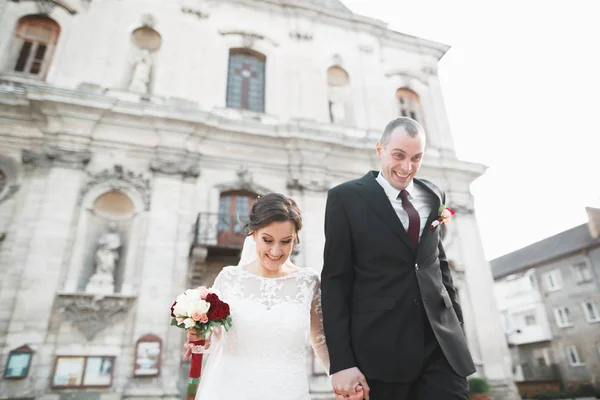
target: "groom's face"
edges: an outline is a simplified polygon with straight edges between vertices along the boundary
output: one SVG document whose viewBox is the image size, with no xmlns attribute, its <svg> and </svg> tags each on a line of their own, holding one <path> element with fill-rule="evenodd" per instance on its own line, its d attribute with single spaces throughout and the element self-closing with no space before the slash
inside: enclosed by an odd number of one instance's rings
<svg viewBox="0 0 600 400">
<path fill-rule="evenodd" d="M 377 153 L 381 161 L 381 170 L 384 177 L 395 189 L 400 190 L 406 189 L 420 168 L 425 147 L 425 138 L 423 132 L 413 137 L 407 134 L 404 128 L 400 127 L 393 131 L 390 136 L 388 144 L 384 144 L 380 142 L 377 143 Z"/>
</svg>

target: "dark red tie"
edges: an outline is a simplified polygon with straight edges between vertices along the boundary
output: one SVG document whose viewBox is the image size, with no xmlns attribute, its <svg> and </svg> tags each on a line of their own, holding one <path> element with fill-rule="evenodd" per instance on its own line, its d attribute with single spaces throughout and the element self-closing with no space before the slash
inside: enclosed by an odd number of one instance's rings
<svg viewBox="0 0 600 400">
<path fill-rule="evenodd" d="M 406 190 L 402 190 L 398 197 L 401 199 L 403 208 L 407 212 L 409 219 L 408 234 L 411 239 L 412 244 L 415 249 L 418 247 L 420 228 L 420 217 L 417 211 L 409 200 L 408 197 L 408 193 Z"/>
</svg>

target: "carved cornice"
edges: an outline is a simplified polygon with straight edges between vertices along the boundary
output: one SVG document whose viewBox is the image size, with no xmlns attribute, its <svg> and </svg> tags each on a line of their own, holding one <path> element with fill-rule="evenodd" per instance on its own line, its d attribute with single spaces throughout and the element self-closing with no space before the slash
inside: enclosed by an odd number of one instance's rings
<svg viewBox="0 0 600 400">
<path fill-rule="evenodd" d="M 60 293 L 56 299 L 56 310 L 66 321 L 70 321 L 88 340 L 92 340 L 101 330 L 108 326 L 112 326 L 122 320 L 132 308 L 135 298 L 132 296 L 126 296 L 114 295 L 103 297 L 85 293 Z"/>
<path fill-rule="evenodd" d="M 202 10 L 193 8 L 188 6 L 184 6 L 181 8 L 181 12 L 185 14 L 195 15 L 197 18 L 201 19 L 205 19 L 209 17 L 209 14 Z"/>
<path fill-rule="evenodd" d="M 330 189 L 330 185 L 325 179 L 317 180 L 319 179 L 299 178 L 289 178 L 287 184 L 287 188 L 290 190 L 304 191 L 315 192 L 326 192 Z"/>
<path fill-rule="evenodd" d="M 72 15 L 76 14 L 78 11 L 74 6 L 70 5 L 67 1 L 61 0 L 12 0 L 10 1 L 18 3 L 22 1 L 33 1 L 36 3 L 39 13 L 43 15 L 50 15 L 56 6 L 59 6 Z"/>
<path fill-rule="evenodd" d="M 39 167 L 45 167 L 53 165 L 70 168 L 81 169 L 87 165 L 91 159 L 92 153 L 87 150 L 69 150 L 53 146 L 44 146 L 42 150 L 22 149 L 22 162 L 25 164 L 30 164 Z"/>
<path fill-rule="evenodd" d="M 149 179 L 144 178 L 142 174 L 136 174 L 130 170 L 126 170 L 123 166 L 116 164 L 110 169 L 106 169 L 99 173 L 94 175 L 90 175 L 90 179 L 82 190 L 82 196 L 95 186 L 103 184 L 104 185 L 108 185 L 111 190 L 121 190 L 127 188 L 131 188 L 135 189 L 140 193 L 144 203 L 145 210 L 149 210 L 151 198 L 151 187 Z"/>
<path fill-rule="evenodd" d="M 302 41 L 309 42 L 313 40 L 313 34 L 311 33 L 306 32 L 298 30 L 294 30 L 289 32 L 289 35 L 290 39 L 302 42 Z"/>
<path fill-rule="evenodd" d="M 427 74 L 423 71 L 412 71 L 401 69 L 395 69 L 386 71 L 385 76 L 389 78 L 395 76 L 401 76 L 407 78 L 419 80 L 418 81 L 423 84 L 427 86 L 429 74 Z"/>
<path fill-rule="evenodd" d="M 150 168 L 153 172 L 157 172 L 169 175 L 181 175 L 184 177 L 190 177 L 197 178 L 200 174 L 199 156 L 194 156 L 183 157 L 185 159 L 175 161 L 167 160 L 157 156 L 150 163 Z"/>
<path fill-rule="evenodd" d="M 220 31 L 219 33 L 224 36 L 241 36 L 243 40 L 244 47 L 250 49 L 254 47 L 254 43 L 260 40 L 265 41 L 269 43 L 274 46 L 278 46 L 277 42 L 261 34 L 255 32 L 243 31 Z"/>
<path fill-rule="evenodd" d="M 237 181 L 216 185 L 216 188 L 223 192 L 237 190 L 245 190 L 258 195 L 263 195 L 272 192 L 272 191 L 262 186 L 255 183 L 253 179 L 252 175 L 246 167 L 240 166 L 236 173 L 238 177 Z"/>
</svg>

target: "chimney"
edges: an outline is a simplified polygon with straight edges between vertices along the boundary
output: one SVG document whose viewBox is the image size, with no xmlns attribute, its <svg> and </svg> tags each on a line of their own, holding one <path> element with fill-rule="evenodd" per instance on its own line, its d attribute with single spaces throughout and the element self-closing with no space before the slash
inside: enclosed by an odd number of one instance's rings
<svg viewBox="0 0 600 400">
<path fill-rule="evenodd" d="M 588 216 L 588 227 L 591 235 L 593 239 L 597 239 L 600 235 L 600 208 L 586 207 L 586 211 Z"/>
</svg>

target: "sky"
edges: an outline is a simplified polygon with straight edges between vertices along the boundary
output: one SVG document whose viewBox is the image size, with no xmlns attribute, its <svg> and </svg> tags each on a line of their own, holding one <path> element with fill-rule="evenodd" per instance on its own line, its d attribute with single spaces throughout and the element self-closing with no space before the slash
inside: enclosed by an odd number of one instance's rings
<svg viewBox="0 0 600 400">
<path fill-rule="evenodd" d="M 499 2 L 468 0 L 342 0 L 353 12 L 386 21 L 391 29 L 443 43 L 452 46 L 439 63 L 439 74 L 458 158 L 483 164 L 489 169 L 471 185 L 486 258 L 490 260 L 586 222 L 585 206 L 600 206 L 600 178 L 599 174 L 600 130 L 596 115 L 600 116 L 600 26 L 597 22 L 596 0 L 506 0 Z"/>
</svg>

